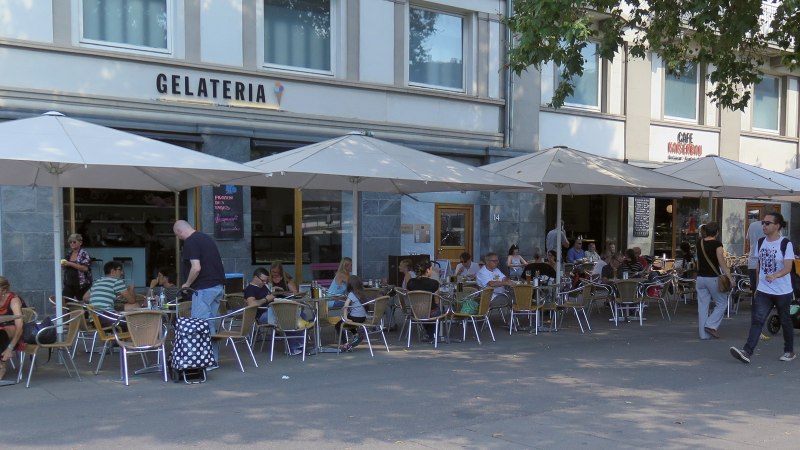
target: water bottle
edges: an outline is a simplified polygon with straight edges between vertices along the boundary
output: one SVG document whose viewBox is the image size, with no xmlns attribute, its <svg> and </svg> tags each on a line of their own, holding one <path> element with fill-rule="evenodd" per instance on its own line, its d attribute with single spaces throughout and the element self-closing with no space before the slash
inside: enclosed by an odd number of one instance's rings
<svg viewBox="0 0 800 450">
<path fill-rule="evenodd" d="M 159 296 L 158 307 L 161 308 L 163 308 L 166 303 L 165 298 L 165 292 L 163 287 L 162 286 Z"/>
<path fill-rule="evenodd" d="M 147 300 L 147 306 L 146 304 L 147 309 L 153 309 L 153 298 L 149 296 L 148 296 L 146 300 Z"/>
</svg>

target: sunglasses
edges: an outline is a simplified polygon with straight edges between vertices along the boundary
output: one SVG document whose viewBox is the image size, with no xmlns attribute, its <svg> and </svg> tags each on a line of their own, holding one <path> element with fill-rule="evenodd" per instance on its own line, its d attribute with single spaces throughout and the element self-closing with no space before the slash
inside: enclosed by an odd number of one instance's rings
<svg viewBox="0 0 800 450">
<path fill-rule="evenodd" d="M 767 220 L 761 222 L 762 227 L 763 226 L 766 226 L 774 224 L 778 224 L 776 222 L 766 221 Z"/>
</svg>

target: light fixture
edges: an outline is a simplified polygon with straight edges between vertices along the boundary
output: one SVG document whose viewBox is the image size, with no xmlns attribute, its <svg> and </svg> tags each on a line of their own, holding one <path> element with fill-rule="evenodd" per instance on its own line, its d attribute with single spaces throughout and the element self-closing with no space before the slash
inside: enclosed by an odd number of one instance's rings
<svg viewBox="0 0 800 450">
<path fill-rule="evenodd" d="M 668 214 L 672 214 L 673 212 L 673 206 L 672 204 L 668 204 L 666 207 L 666 211 Z"/>
</svg>

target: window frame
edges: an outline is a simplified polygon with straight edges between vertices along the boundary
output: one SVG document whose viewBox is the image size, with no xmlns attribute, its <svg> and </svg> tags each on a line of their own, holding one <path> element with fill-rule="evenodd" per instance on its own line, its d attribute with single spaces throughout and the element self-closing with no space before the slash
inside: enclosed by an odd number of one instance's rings
<svg viewBox="0 0 800 450">
<path fill-rule="evenodd" d="M 782 124 L 782 106 L 784 82 L 783 77 L 769 74 L 763 74 L 761 82 L 763 82 L 765 78 L 771 78 L 777 80 L 777 102 L 775 121 L 776 125 L 776 129 L 757 127 L 755 125 L 755 118 L 757 108 L 755 90 L 757 85 L 753 85 L 752 92 L 752 101 L 750 115 L 750 122 L 751 130 L 755 132 L 768 134 L 779 135 L 781 134 Z"/>
<path fill-rule="evenodd" d="M 175 30 L 177 23 L 175 0 L 164 0 L 166 8 L 167 19 L 166 23 L 167 29 L 166 44 L 166 48 L 162 48 L 134 45 L 121 42 L 107 41 L 88 38 L 84 37 L 84 0 L 76 0 L 75 4 L 77 40 L 78 45 L 85 47 L 101 49 L 111 49 L 133 53 L 142 54 L 173 55 L 175 44 Z"/>
<path fill-rule="evenodd" d="M 597 50 L 598 48 L 598 43 L 594 42 L 590 42 L 595 48 L 594 56 L 596 60 L 597 74 L 597 105 L 590 105 L 570 102 L 569 98 L 565 98 L 564 106 L 592 111 L 602 111 L 603 95 L 604 65 Z M 555 65 L 554 76 L 555 77 L 553 86 L 557 86 L 562 79 L 561 75 L 560 66 Z"/>
<path fill-rule="evenodd" d="M 257 5 L 257 26 L 259 39 L 258 43 L 260 67 L 267 70 L 290 72 L 326 76 L 332 77 L 336 75 L 339 65 L 339 58 L 342 53 L 340 44 L 342 34 L 344 33 L 342 20 L 345 14 L 341 10 L 343 1 L 337 0 L 330 0 L 330 27 L 329 31 L 330 35 L 330 70 L 322 70 L 298 66 L 294 66 L 270 63 L 266 62 L 266 51 L 265 47 L 266 29 L 266 15 L 265 0 L 258 0 Z"/>
<path fill-rule="evenodd" d="M 690 118 L 668 115 L 666 111 L 667 87 L 667 78 L 671 76 L 665 62 L 663 64 L 664 72 L 662 94 L 662 118 L 665 120 L 684 123 L 699 124 L 701 115 L 700 99 L 703 94 L 704 89 L 701 90 L 701 77 L 702 73 L 700 65 L 695 64 L 695 94 L 694 103 L 695 107 L 694 112 L 694 118 Z"/>
<path fill-rule="evenodd" d="M 471 27 L 470 15 L 466 12 L 462 12 L 451 10 L 433 8 L 416 4 L 409 4 L 406 12 L 405 45 L 405 74 L 406 82 L 409 87 L 413 87 L 439 91 L 464 94 L 468 92 L 469 80 L 469 73 L 467 69 L 469 58 L 468 46 Z M 417 82 L 411 80 L 410 42 L 411 34 L 411 27 L 410 20 L 412 8 L 429 11 L 438 14 L 442 14 L 457 17 L 461 19 L 461 67 L 462 65 L 461 77 L 462 87 L 458 88 L 433 84 Z"/>
</svg>

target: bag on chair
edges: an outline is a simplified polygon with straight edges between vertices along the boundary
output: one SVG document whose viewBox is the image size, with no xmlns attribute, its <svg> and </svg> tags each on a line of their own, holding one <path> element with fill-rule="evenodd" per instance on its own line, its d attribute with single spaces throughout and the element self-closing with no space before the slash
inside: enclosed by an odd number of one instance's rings
<svg viewBox="0 0 800 450">
<path fill-rule="evenodd" d="M 37 344 L 36 337 L 41 329 L 54 326 L 49 316 L 47 317 L 40 322 L 29 322 L 24 324 L 22 340 L 28 344 Z M 43 333 L 39 335 L 39 340 L 38 344 L 50 344 L 55 343 L 57 339 L 56 328 L 50 328 Z"/>
</svg>

